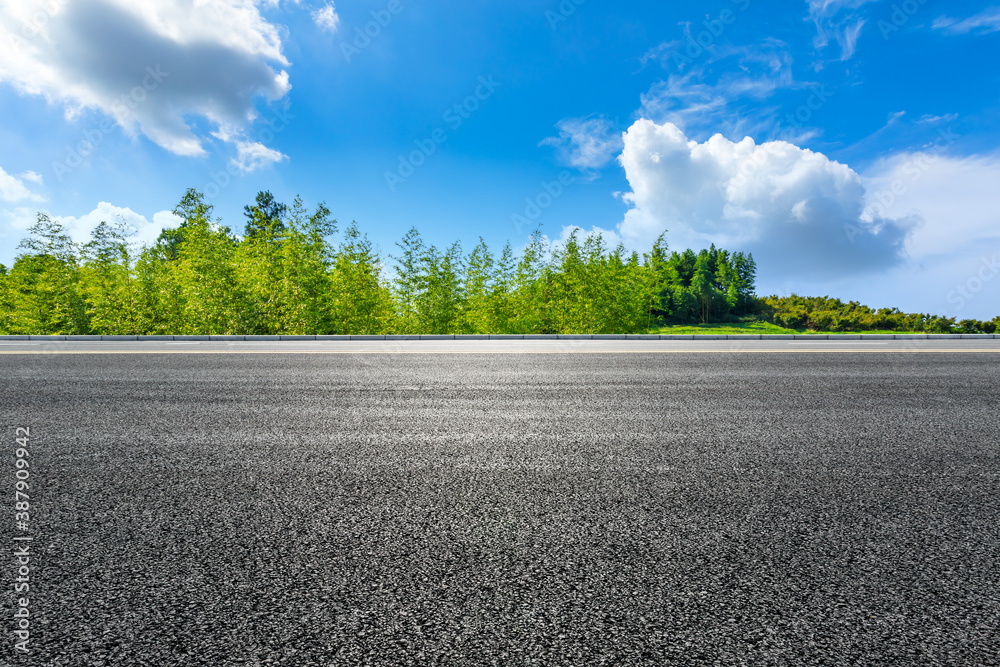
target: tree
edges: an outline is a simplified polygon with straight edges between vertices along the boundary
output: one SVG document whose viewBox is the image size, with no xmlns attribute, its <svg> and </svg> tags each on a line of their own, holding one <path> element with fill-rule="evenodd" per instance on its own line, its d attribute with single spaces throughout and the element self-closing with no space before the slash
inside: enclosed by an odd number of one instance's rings
<svg viewBox="0 0 1000 667">
<path fill-rule="evenodd" d="M 182 241 L 178 246 L 177 258 L 167 269 L 168 280 L 179 305 L 173 333 L 212 335 L 233 334 L 244 330 L 247 312 L 252 312 L 241 288 L 234 256 L 238 243 L 228 228 L 208 218 L 209 207 L 199 202 L 183 217 L 187 223 Z M 200 202 L 200 195 L 190 190 L 182 201 L 182 206 L 189 201 L 189 195 Z"/>
<path fill-rule="evenodd" d="M 421 259 L 425 251 L 425 246 L 418 230 L 414 227 L 409 230 L 401 241 L 395 244 L 401 249 L 400 257 L 394 257 L 396 274 L 394 286 L 399 305 L 399 325 L 402 333 L 419 333 L 419 326 L 417 312 L 417 302 L 421 297 L 425 288 L 425 277 L 422 272 Z"/>
<path fill-rule="evenodd" d="M 536 228 L 532 234 L 526 247 L 516 265 L 512 294 L 509 303 L 511 318 L 509 322 L 510 333 L 520 334 L 527 333 L 554 333 L 552 315 L 549 311 L 549 272 L 545 262 L 545 255 L 548 249 L 544 241 L 540 228 Z"/>
<path fill-rule="evenodd" d="M 352 335 L 368 335 L 384 333 L 394 328 L 396 315 L 391 288 L 383 283 L 381 260 L 367 237 L 360 232 L 357 224 L 352 222 L 345 231 L 343 240 L 337 252 L 332 275 L 333 310 L 334 314 L 333 328 L 336 333 Z"/>
<path fill-rule="evenodd" d="M 421 332 L 432 334 L 454 334 L 460 326 L 462 298 L 461 281 L 460 277 L 462 253 L 460 243 L 456 242 L 441 254 L 434 245 L 426 248 L 421 257 L 424 288 L 417 300 L 417 313 Z"/>
<path fill-rule="evenodd" d="M 480 237 L 479 242 L 465 258 L 462 264 L 463 273 L 462 280 L 462 320 L 458 331 L 467 334 L 483 334 L 493 332 L 494 318 L 491 309 L 492 287 L 490 283 L 493 275 L 494 258 L 485 241 Z"/>
<path fill-rule="evenodd" d="M 739 252 L 732 254 L 731 262 L 732 272 L 736 275 L 731 282 L 736 294 L 736 308 L 742 315 L 752 308 L 756 293 L 756 277 L 757 267 L 752 255 Z"/>
<path fill-rule="evenodd" d="M 92 233 L 91 241 L 83 245 L 81 254 L 83 261 L 80 271 L 81 290 L 86 301 L 90 327 L 93 331 L 111 335 L 136 334 L 143 329 L 139 316 L 138 297 L 132 271 L 133 263 L 129 239 L 135 232 L 120 218 L 114 224 L 101 221 Z"/>
<path fill-rule="evenodd" d="M 277 202 L 269 191 L 262 191 L 257 194 L 255 205 L 248 205 L 244 207 L 244 213 L 247 220 L 244 237 L 252 238 L 261 232 L 268 232 L 270 240 L 277 240 L 285 229 L 284 219 L 288 211 L 288 207 L 284 204 Z"/>
<path fill-rule="evenodd" d="M 584 333 L 586 329 L 590 329 L 589 320 L 593 306 L 586 294 L 588 267 L 584 256 L 585 252 L 578 239 L 578 229 L 573 229 L 564 243 L 553 250 L 546 275 L 547 297 L 548 305 L 545 311 L 550 314 L 551 319 L 548 329 L 570 333 Z"/>
<path fill-rule="evenodd" d="M 501 252 L 501 256 L 494 265 L 490 281 L 491 287 L 489 298 L 489 320 L 491 324 L 490 333 L 509 334 L 514 332 L 513 325 L 514 316 L 513 305 L 513 295 L 516 285 L 516 278 L 515 274 L 516 264 L 511 246 L 508 241 Z"/>
<path fill-rule="evenodd" d="M 671 255 L 670 262 L 677 274 L 680 285 L 686 287 L 690 286 L 695 273 L 695 267 L 698 257 L 692 250 L 688 249 L 679 254 L 675 252 Z"/>
<path fill-rule="evenodd" d="M 13 333 L 12 328 L 15 312 L 15 305 L 12 297 L 11 288 L 9 277 L 9 271 L 5 265 L 0 264 L 0 335 L 9 335 Z"/>
<path fill-rule="evenodd" d="M 85 301 L 80 289 L 79 263 L 77 247 L 71 240 L 62 224 L 43 213 L 39 213 L 33 226 L 29 228 L 29 235 L 18 246 L 24 251 L 18 255 L 7 279 L 7 283 L 13 312 L 8 326 L 17 333 L 40 334 L 89 334 L 89 320 Z"/>
<path fill-rule="evenodd" d="M 213 206 L 205 202 L 203 194 L 190 187 L 173 210 L 174 215 L 181 219 L 180 227 L 163 229 L 153 246 L 163 258 L 170 261 L 176 260 L 181 243 L 183 243 L 187 229 L 192 225 L 207 224 L 211 221 Z"/>
<path fill-rule="evenodd" d="M 710 270 L 710 256 L 706 252 L 697 258 L 690 288 L 692 293 L 698 301 L 701 307 L 701 323 L 708 323 L 712 305 L 715 300 L 716 289 L 713 284 L 713 276 Z"/>
<path fill-rule="evenodd" d="M 280 266 L 281 296 L 283 314 L 280 326 L 283 331 L 301 334 L 331 334 L 337 330 L 333 289 L 334 265 L 338 254 L 327 239 L 337 232 L 337 223 L 324 203 L 320 203 L 312 214 L 308 213 L 300 197 L 295 197 L 277 254 L 277 260 Z"/>
<path fill-rule="evenodd" d="M 669 249 L 666 239 L 666 230 L 656 239 L 650 252 L 645 258 L 644 264 L 648 269 L 650 276 L 650 282 L 648 290 L 649 305 L 647 312 L 647 331 L 651 328 L 654 318 L 662 318 L 671 316 L 671 287 L 680 283 L 676 266 L 669 261 Z"/>
</svg>

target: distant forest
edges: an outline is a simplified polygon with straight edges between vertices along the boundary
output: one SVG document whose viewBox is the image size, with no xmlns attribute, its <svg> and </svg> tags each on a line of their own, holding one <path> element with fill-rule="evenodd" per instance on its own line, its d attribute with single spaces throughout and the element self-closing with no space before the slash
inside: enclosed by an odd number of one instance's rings
<svg viewBox="0 0 1000 667">
<path fill-rule="evenodd" d="M 1000 318 L 985 322 L 879 310 L 826 298 L 758 298 L 755 293 L 756 266 L 751 255 L 712 248 L 700 251 L 670 252 L 662 235 L 646 254 L 607 247 L 601 236 L 572 234 L 565 243 L 551 248 L 537 229 L 519 255 L 507 243 L 497 256 L 481 241 L 467 253 L 457 242 L 443 249 L 426 243 L 415 228 L 406 233 L 391 256 L 385 259 L 353 222 L 341 230 L 324 204 L 309 212 L 298 198 L 289 208 L 264 191 L 245 210 L 245 226 L 241 237 L 213 217 L 213 209 L 199 192 L 189 189 L 174 211 L 183 220 L 177 228 L 164 230 L 152 247 L 135 247 L 123 222 L 99 223 L 89 242 L 77 246 L 58 222 L 40 213 L 11 269 L 0 265 L 0 334 L 101 334 L 105 335 L 206 334 L 222 335 L 367 334 L 641 333 L 672 324 L 764 321 L 795 329 L 995 332 Z M 328 239 L 340 235 L 336 246 Z"/>
</svg>

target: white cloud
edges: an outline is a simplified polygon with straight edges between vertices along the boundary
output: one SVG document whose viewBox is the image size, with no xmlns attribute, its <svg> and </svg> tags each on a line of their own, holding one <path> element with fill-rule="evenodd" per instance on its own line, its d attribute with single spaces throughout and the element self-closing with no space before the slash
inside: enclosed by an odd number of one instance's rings
<svg viewBox="0 0 1000 667">
<path fill-rule="evenodd" d="M 287 156 L 276 150 L 269 148 L 258 142 L 238 141 L 236 145 L 239 156 L 231 161 L 235 167 L 245 174 L 287 159 Z"/>
<path fill-rule="evenodd" d="M 272 101 L 283 97 L 289 90 L 288 76 L 278 28 L 265 20 L 252 0 L 91 0 L 83 3 L 66 0 L 0 0 L 0 81 L 6 81 L 24 94 L 44 96 L 50 103 L 63 105 L 70 119 L 86 109 L 97 110 L 113 118 L 131 137 L 141 134 L 173 153 L 192 156 L 204 154 L 203 138 L 195 135 L 188 120 L 199 116 L 218 126 L 242 127 L 254 117 L 257 96 Z"/>
<path fill-rule="evenodd" d="M 640 116 L 659 122 L 669 122 L 682 128 L 689 134 L 697 134 L 703 131 L 721 129 L 731 134 L 758 134 L 772 130 L 777 132 L 780 124 L 774 116 L 774 111 L 759 104 L 753 105 L 754 111 L 747 113 L 741 101 L 749 99 L 759 102 L 771 97 L 777 90 L 796 86 L 792 72 L 793 59 L 787 45 L 777 40 L 768 40 L 763 44 L 746 48 L 730 49 L 718 57 L 735 59 L 733 66 L 725 68 L 722 75 L 711 80 L 704 67 L 693 67 L 683 74 L 670 74 L 666 80 L 655 83 L 641 98 Z"/>
<path fill-rule="evenodd" d="M 752 251 L 764 271 L 773 275 L 791 274 L 829 278 L 847 273 L 881 271 L 902 261 L 900 249 L 912 223 L 879 217 L 863 218 L 866 192 L 861 176 L 845 165 L 781 140 L 757 145 L 750 137 L 735 143 L 718 134 L 701 144 L 691 140 L 671 122 L 660 125 L 645 119 L 636 122 L 626 133 L 624 150 L 620 160 L 633 191 L 622 196 L 631 206 L 617 232 L 633 245 L 647 246 L 665 229 L 669 229 L 668 240 L 673 247 L 707 247 L 711 242 L 732 250 Z"/>
<path fill-rule="evenodd" d="M 24 181 L 32 182 L 38 185 L 43 185 L 43 177 L 39 174 L 32 171 L 28 171 L 20 175 L 20 178 Z"/>
<path fill-rule="evenodd" d="M 560 121 L 557 125 L 559 136 L 545 139 L 539 145 L 548 145 L 556 148 L 560 159 L 563 163 L 582 170 L 599 169 L 609 164 L 620 151 L 623 145 L 621 133 L 612 121 L 602 118 L 568 118 Z"/>
<path fill-rule="evenodd" d="M 856 44 L 865 23 L 865 20 L 860 20 L 851 25 L 845 26 L 839 34 L 839 41 L 842 47 L 841 60 L 844 61 L 850 59 L 854 54 L 856 50 Z"/>
<path fill-rule="evenodd" d="M 75 243 L 82 244 L 91 240 L 91 233 L 101 221 L 110 223 L 120 220 L 135 232 L 131 239 L 135 246 L 153 244 L 163 229 L 177 227 L 182 221 L 170 211 L 162 211 L 155 214 L 151 222 L 144 216 L 126 207 L 119 207 L 106 202 L 99 202 L 93 211 L 80 216 L 51 216 L 53 220 L 60 223 L 66 228 L 66 232 Z M 17 247 L 20 241 L 28 235 L 28 229 L 35 223 L 37 216 L 37 208 L 19 207 L 14 209 L 0 210 L 0 237 L 4 251 L 0 256 L 0 262 L 10 265 L 18 252 Z"/>
<path fill-rule="evenodd" d="M 317 26 L 332 33 L 337 32 L 340 22 L 340 18 L 333 3 L 332 2 L 313 12 L 312 17 Z"/>
<path fill-rule="evenodd" d="M 131 238 L 134 243 L 144 245 L 152 245 L 164 228 L 174 228 L 182 222 L 172 212 L 162 211 L 154 215 L 152 223 L 144 216 L 126 207 L 119 207 L 106 202 L 100 202 L 93 211 L 79 217 L 69 216 L 52 216 L 54 220 L 65 226 L 67 233 L 75 243 L 83 244 L 90 240 L 92 232 L 101 221 L 112 223 L 120 220 L 136 233 Z"/>
<path fill-rule="evenodd" d="M 825 49 L 833 38 L 841 48 L 840 61 L 846 61 L 855 54 L 857 41 L 866 22 L 854 11 L 863 5 L 876 0 L 808 0 L 808 19 L 815 24 L 817 33 L 813 41 L 815 47 L 819 50 Z"/>
<path fill-rule="evenodd" d="M 1000 180 L 1000 153 L 962 157 L 949 156 L 940 151 L 895 154 L 875 164 L 862 175 L 822 155 L 782 141 L 757 144 L 750 137 L 735 143 L 718 134 L 703 143 L 690 140 L 677 126 L 640 120 L 627 131 L 621 161 L 633 191 L 622 197 L 632 207 L 614 233 L 633 248 L 646 248 L 665 228 L 672 249 L 701 248 L 713 243 L 731 250 L 751 251 L 759 263 L 758 293 L 830 295 L 864 302 L 876 307 L 896 306 L 908 311 L 990 319 L 1000 313 L 1000 199 L 995 186 Z"/>
<path fill-rule="evenodd" d="M 963 157 L 954 157 L 932 152 L 904 152 L 880 161 L 865 173 L 868 192 L 867 217 L 920 217 L 925 223 L 915 229 L 906 242 L 906 252 L 918 262 L 932 262 L 944 257 L 959 258 L 990 247 L 1000 250 L 1000 197 L 996 187 L 1000 180 L 1000 153 Z"/>
<path fill-rule="evenodd" d="M 25 181 L 38 185 L 42 185 L 42 177 L 36 173 L 30 171 L 20 175 L 16 176 L 9 174 L 0 166 L 0 200 L 13 203 L 25 200 L 39 202 L 44 201 L 43 197 L 35 193 L 31 192 L 25 184 Z"/>
<path fill-rule="evenodd" d="M 944 122 L 953 122 L 959 118 L 958 113 L 949 113 L 951 114 L 937 115 L 931 115 L 927 114 L 920 117 L 916 122 L 923 124 L 938 124 Z"/>
<path fill-rule="evenodd" d="M 979 34 L 985 34 L 1000 31 L 1000 7 L 994 7 L 966 19 L 960 20 L 942 16 L 934 21 L 933 28 L 941 30 L 952 35 L 966 34 L 972 32 Z"/>
<path fill-rule="evenodd" d="M 140 240 L 141 243 L 150 244 L 156 240 L 163 229 L 171 229 L 179 227 L 184 220 L 171 211 L 164 210 L 154 214 L 152 222 L 147 234 L 141 230 L 137 230 L 139 233 L 139 238 L 150 238 L 149 234 L 153 234 L 148 242 Z"/>
<path fill-rule="evenodd" d="M 0 208 L 0 262 L 9 266 L 13 261 L 17 252 L 17 247 L 21 238 L 25 235 L 27 229 L 35 222 L 36 210 L 28 207 Z"/>
</svg>

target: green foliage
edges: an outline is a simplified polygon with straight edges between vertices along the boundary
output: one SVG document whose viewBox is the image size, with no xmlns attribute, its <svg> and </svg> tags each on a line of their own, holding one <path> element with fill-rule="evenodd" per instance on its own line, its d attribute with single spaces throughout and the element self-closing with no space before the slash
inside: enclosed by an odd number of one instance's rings
<svg viewBox="0 0 1000 667">
<path fill-rule="evenodd" d="M 77 248 L 66 233 L 64 227 L 40 212 L 35 223 L 29 230 L 29 235 L 18 247 L 24 251 L 18 255 L 12 268 L 4 280 L 4 294 L 5 316 L 2 325 L 7 333 L 48 335 L 57 334 L 86 334 L 90 328 L 87 304 L 83 290 Z"/>
<path fill-rule="evenodd" d="M 133 263 L 128 239 L 133 231 L 120 221 L 112 224 L 102 221 L 93 232 L 91 241 L 83 245 L 81 254 L 82 262 L 80 269 L 80 288 L 87 304 L 86 312 L 89 318 L 89 328 L 113 335 L 135 334 L 142 329 L 138 316 L 138 301 L 137 286 L 133 274 Z"/>
<path fill-rule="evenodd" d="M 886 331 L 939 333 L 995 333 L 1000 318 L 985 322 L 969 319 L 956 323 L 954 318 L 925 314 L 907 314 L 895 308 L 873 309 L 854 301 L 846 302 L 828 297 L 804 297 L 793 295 L 788 297 L 771 296 L 761 300 L 759 311 L 763 319 L 791 329 L 839 332 Z"/>
<path fill-rule="evenodd" d="M 285 229 L 284 219 L 288 211 L 288 207 L 284 204 L 276 201 L 269 191 L 258 192 L 254 206 L 248 205 L 244 207 L 244 213 L 247 220 L 245 231 L 245 238 L 250 239 L 260 234 L 266 234 L 272 242 L 280 239 L 280 235 Z"/>
<path fill-rule="evenodd" d="M 381 260 L 367 237 L 361 234 L 355 222 L 345 230 L 344 239 L 335 256 L 332 271 L 328 273 L 333 297 L 326 321 L 320 321 L 318 331 L 324 330 L 340 334 L 373 335 L 392 331 L 396 325 L 395 305 L 390 287 L 382 279 L 382 267 Z M 316 305 L 322 306 L 320 294 Z"/>
<path fill-rule="evenodd" d="M 491 309 L 491 299 L 493 295 L 490 283 L 495 262 L 494 258 L 485 241 L 480 237 L 479 242 L 475 247 L 464 259 L 462 265 L 462 301 L 461 316 L 456 333 L 468 334 L 487 333 L 493 329 Z"/>
<path fill-rule="evenodd" d="M 665 256 L 665 245 L 662 251 L 661 286 L 658 306 L 654 311 L 670 324 L 685 324 L 736 321 L 756 314 L 759 306 L 755 293 L 756 265 L 751 255 L 720 250 L 713 246 L 696 254 L 691 250 Z"/>
<path fill-rule="evenodd" d="M 77 247 L 59 223 L 40 213 L 12 268 L 0 267 L 0 334 L 423 334 L 638 333 L 670 326 L 734 322 L 831 331 L 883 330 L 980 333 L 996 332 L 1000 318 L 987 322 L 902 313 L 895 309 L 875 310 L 830 298 L 755 297 L 756 266 L 752 256 L 711 247 L 701 251 L 670 252 L 663 235 L 645 255 L 607 246 L 602 236 L 573 232 L 564 243 L 552 247 L 537 228 L 519 256 L 507 243 L 496 257 L 482 238 L 467 254 L 457 242 L 443 250 L 425 243 L 415 228 L 402 237 L 388 278 L 380 253 L 354 222 L 344 229 L 336 246 L 330 242 L 339 227 L 323 203 L 310 212 L 298 197 L 289 208 L 264 191 L 246 208 L 247 232 L 241 239 L 220 223 L 201 193 L 190 189 L 173 210 L 182 222 L 177 228 L 165 230 L 151 247 L 137 248 L 123 222 L 99 223 L 89 242 Z"/>
</svg>

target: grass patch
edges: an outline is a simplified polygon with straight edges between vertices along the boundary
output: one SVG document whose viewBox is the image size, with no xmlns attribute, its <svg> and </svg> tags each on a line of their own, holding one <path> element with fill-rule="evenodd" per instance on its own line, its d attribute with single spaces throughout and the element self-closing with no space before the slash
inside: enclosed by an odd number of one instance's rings
<svg viewBox="0 0 1000 667">
<path fill-rule="evenodd" d="M 774 324 L 763 322 L 753 322 L 749 323 L 726 323 L 695 325 L 667 325 L 654 329 L 649 333 L 664 335 L 805 335 L 833 335 L 882 334 L 887 335 L 913 333 L 924 333 L 922 332 L 907 332 L 880 330 L 854 331 L 850 332 L 799 330 L 785 328 Z"/>
<path fill-rule="evenodd" d="M 800 332 L 764 322 L 754 322 L 750 323 L 725 323 L 694 325 L 672 325 L 662 326 L 651 331 L 651 333 L 666 335 L 696 335 L 700 334 L 711 335 L 734 335 L 781 334 L 795 334 Z"/>
</svg>

